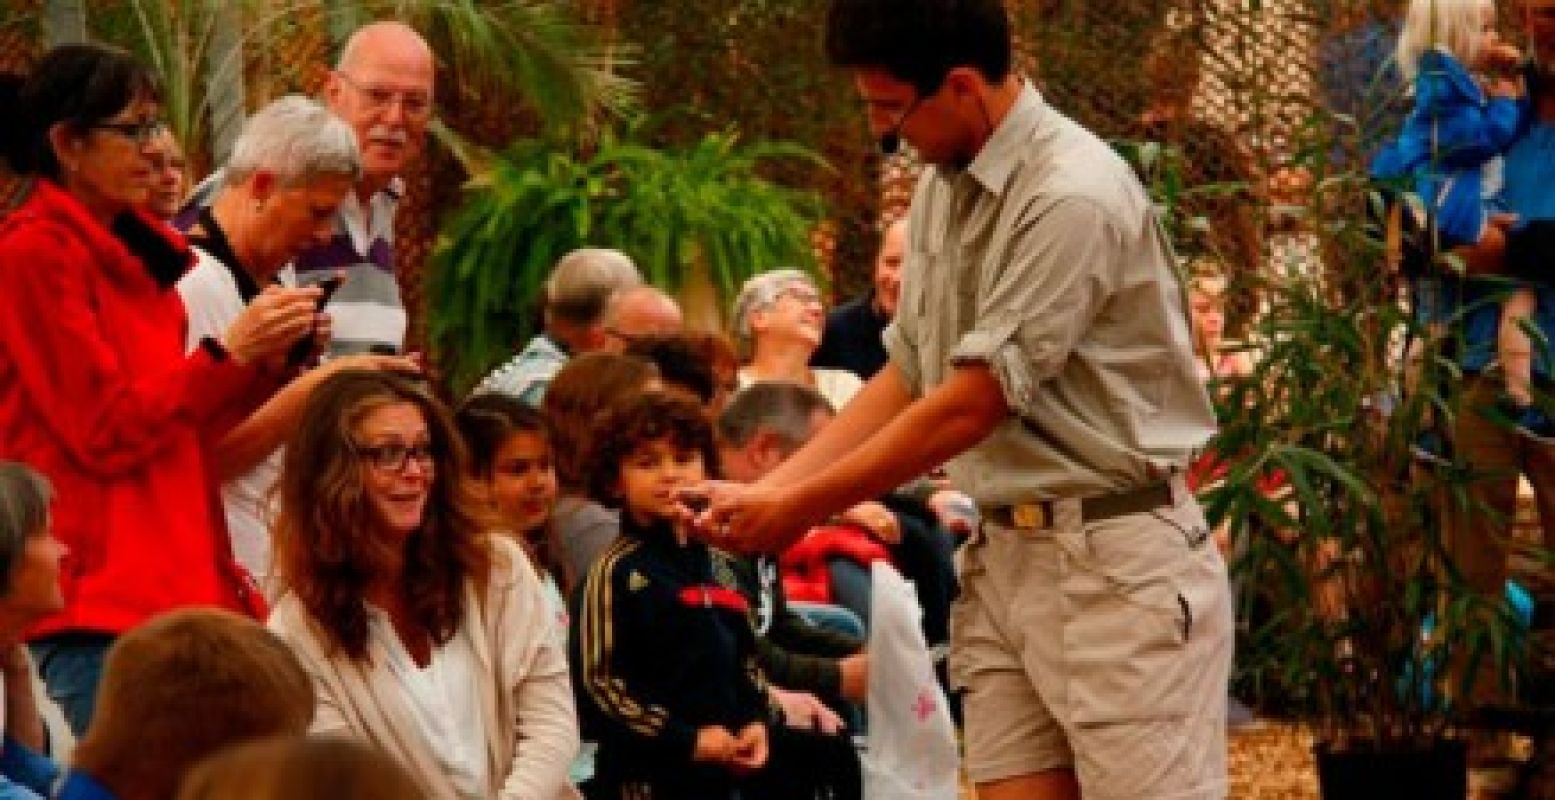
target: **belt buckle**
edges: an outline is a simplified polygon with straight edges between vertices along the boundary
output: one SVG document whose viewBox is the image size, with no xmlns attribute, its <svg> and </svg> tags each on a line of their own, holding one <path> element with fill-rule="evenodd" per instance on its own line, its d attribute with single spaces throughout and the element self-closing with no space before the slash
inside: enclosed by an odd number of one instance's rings
<svg viewBox="0 0 1555 800">
<path fill-rule="evenodd" d="M 1025 530 L 1039 530 L 1049 527 L 1048 513 L 1045 504 L 1033 502 L 1016 504 L 1010 507 L 1011 520 L 1015 528 Z"/>
</svg>

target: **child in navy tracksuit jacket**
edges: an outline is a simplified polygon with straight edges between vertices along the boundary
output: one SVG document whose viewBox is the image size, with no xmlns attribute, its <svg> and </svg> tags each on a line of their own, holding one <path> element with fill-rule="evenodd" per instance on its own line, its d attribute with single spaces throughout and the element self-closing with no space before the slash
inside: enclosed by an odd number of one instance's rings
<svg viewBox="0 0 1555 800">
<path fill-rule="evenodd" d="M 583 737 L 599 742 L 595 778 L 588 790 L 591 798 L 685 798 L 689 800 L 747 800 L 764 796 L 759 773 L 767 758 L 767 723 L 771 715 L 744 597 L 714 580 L 710 549 L 676 529 L 677 488 L 701 481 L 716 459 L 711 427 L 699 407 L 687 399 L 654 392 L 623 403 L 601 423 L 592 455 L 591 491 L 597 499 L 621 507 L 621 534 L 592 567 L 574 599 L 571 660 Z"/>
</svg>

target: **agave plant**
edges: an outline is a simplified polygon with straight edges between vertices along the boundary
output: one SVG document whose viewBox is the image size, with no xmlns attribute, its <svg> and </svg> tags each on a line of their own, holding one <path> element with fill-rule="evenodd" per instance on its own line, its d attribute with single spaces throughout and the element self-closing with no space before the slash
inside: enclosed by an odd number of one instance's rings
<svg viewBox="0 0 1555 800">
<path fill-rule="evenodd" d="M 742 145 L 733 131 L 710 133 L 685 149 L 659 150 L 608 133 L 586 156 L 549 140 L 520 140 L 499 155 L 484 153 L 465 142 L 454 147 L 477 171 L 466 188 L 468 200 L 446 225 L 433 256 L 430 308 L 431 337 L 439 363 L 459 392 L 510 353 L 536 328 L 534 310 L 544 281 L 556 259 L 570 250 L 585 245 L 618 248 L 634 258 L 648 282 L 674 292 L 705 278 L 721 301 L 727 301 L 746 277 L 777 266 L 796 266 L 814 271 L 815 257 L 808 237 L 821 209 L 815 194 L 776 185 L 759 175 L 760 166 L 775 160 L 817 158 L 807 150 L 785 142 Z"/>
</svg>

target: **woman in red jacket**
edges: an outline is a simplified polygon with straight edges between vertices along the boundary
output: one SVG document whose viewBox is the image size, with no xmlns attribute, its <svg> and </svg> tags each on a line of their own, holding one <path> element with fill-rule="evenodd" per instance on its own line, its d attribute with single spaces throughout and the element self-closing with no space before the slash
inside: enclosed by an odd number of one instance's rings
<svg viewBox="0 0 1555 800">
<path fill-rule="evenodd" d="M 0 457 L 27 462 L 48 477 L 58 493 L 52 512 L 57 536 L 70 548 L 60 576 L 66 607 L 33 627 L 28 636 L 48 690 L 79 737 L 90 718 L 104 654 L 113 638 L 162 611 L 190 605 L 213 605 L 253 613 L 241 572 L 231 562 L 204 447 L 272 391 L 287 349 L 315 325 L 317 289 L 272 290 L 260 298 L 223 333 L 185 355 L 185 311 L 173 286 L 191 262 L 183 239 L 141 210 L 151 188 L 149 142 L 160 128 L 157 87 L 150 73 L 125 53 L 89 45 L 66 45 L 47 53 L 30 77 L 0 99 L 10 118 L 0 130 L 0 151 L 16 171 L 36 179 L 28 199 L 0 223 Z"/>
</svg>

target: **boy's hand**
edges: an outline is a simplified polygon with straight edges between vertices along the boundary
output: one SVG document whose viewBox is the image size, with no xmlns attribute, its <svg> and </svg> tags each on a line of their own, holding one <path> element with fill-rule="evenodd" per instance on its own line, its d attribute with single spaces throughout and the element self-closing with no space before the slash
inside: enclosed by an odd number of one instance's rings
<svg viewBox="0 0 1555 800">
<path fill-rule="evenodd" d="M 725 727 L 716 725 L 709 725 L 698 729 L 692 761 L 712 763 L 731 763 L 738 746 L 737 740 Z"/>
<path fill-rule="evenodd" d="M 744 774 L 757 771 L 766 765 L 768 756 L 767 730 L 761 722 L 752 722 L 742 729 L 737 739 L 737 745 L 728 763 L 737 774 Z"/>
</svg>

